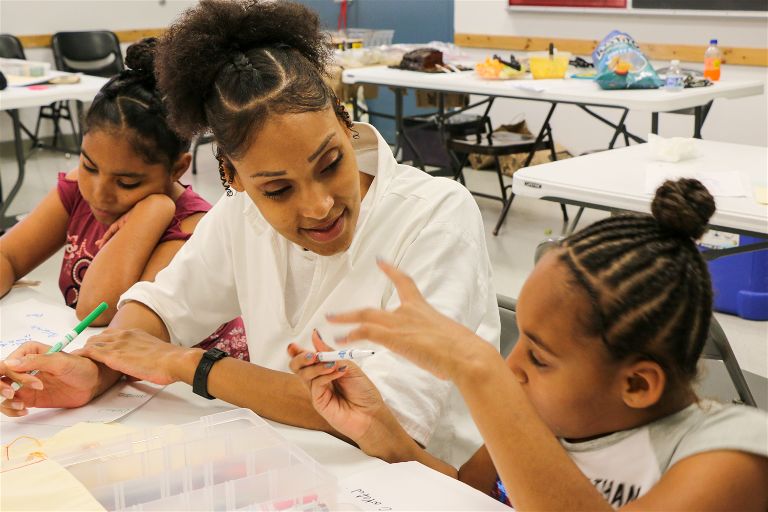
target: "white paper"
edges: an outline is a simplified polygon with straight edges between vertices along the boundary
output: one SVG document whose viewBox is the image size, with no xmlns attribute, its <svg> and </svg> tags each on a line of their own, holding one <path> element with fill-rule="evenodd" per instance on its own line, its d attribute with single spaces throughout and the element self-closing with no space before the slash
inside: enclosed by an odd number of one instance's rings
<svg viewBox="0 0 768 512">
<path fill-rule="evenodd" d="M 355 509 L 366 511 L 487 511 L 510 511 L 509 507 L 478 491 L 456 480 L 416 462 L 407 462 L 388 465 L 353 475 L 344 479 L 339 482 L 338 508 L 342 510 Z"/>
<path fill-rule="evenodd" d="M 5 444 L 22 435 L 30 435 L 37 437 L 36 433 L 42 430 L 49 432 L 54 429 L 38 429 L 39 426 L 64 428 L 83 422 L 88 423 L 108 423 L 119 419 L 141 406 L 153 397 L 163 386 L 143 381 L 138 382 L 123 380 L 113 386 L 103 394 L 89 403 L 79 408 L 69 409 L 51 408 L 29 409 L 29 413 L 23 417 L 15 418 L 0 416 L 0 443 Z"/>
<path fill-rule="evenodd" d="M 62 304 L 58 305 L 51 304 L 32 299 L 13 304 L 0 306 L 0 359 L 5 359 L 15 350 L 27 341 L 36 341 L 50 345 L 54 344 L 62 339 L 63 335 L 71 331 L 79 322 L 73 309 Z M 83 347 L 87 339 L 102 329 L 90 329 L 85 330 L 64 349 L 68 352 Z"/>
<path fill-rule="evenodd" d="M 689 165 L 680 165 L 655 162 L 647 165 L 645 177 L 645 194 L 654 195 L 658 187 L 666 180 L 675 180 L 679 178 L 694 178 L 700 181 L 714 197 L 746 197 L 746 192 L 740 171 L 731 170 L 704 170 L 695 168 Z"/>
<path fill-rule="evenodd" d="M 0 417 L 0 439 L 4 444 L 21 435 L 31 435 L 36 437 L 39 432 L 51 433 L 54 426 L 56 430 L 83 422 L 107 423 L 117 420 L 145 403 L 164 387 L 147 382 L 136 382 L 125 380 L 118 383 L 99 397 L 86 405 L 75 409 L 30 409 L 26 416 L 18 418 Z M 74 310 L 63 304 L 52 304 L 33 299 L 29 299 L 18 303 L 0 306 L 0 358 L 5 359 L 24 342 L 32 340 L 51 345 L 61 340 L 62 336 L 74 328 L 78 321 Z M 103 330 L 102 328 L 90 328 L 85 330 L 66 347 L 67 353 L 83 346 L 89 337 Z"/>
</svg>

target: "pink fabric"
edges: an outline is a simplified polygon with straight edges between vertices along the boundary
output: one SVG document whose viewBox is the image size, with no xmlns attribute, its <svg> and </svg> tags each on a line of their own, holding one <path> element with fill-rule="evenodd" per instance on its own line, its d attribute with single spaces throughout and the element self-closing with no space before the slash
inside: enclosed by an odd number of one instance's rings
<svg viewBox="0 0 768 512">
<path fill-rule="evenodd" d="M 66 179 L 65 173 L 59 173 L 57 189 L 60 198 L 69 216 L 67 231 L 67 240 L 59 280 L 59 286 L 67 305 L 74 308 L 77 304 L 81 284 L 89 265 L 100 249 L 95 244 L 104 234 L 109 226 L 98 222 L 92 213 L 89 206 L 80 193 L 77 181 Z M 208 212 L 212 206 L 188 186 L 176 202 L 176 211 L 172 221 L 161 238 L 160 243 L 173 240 L 187 240 L 192 234 L 181 231 L 180 223 L 192 214 Z M 248 360 L 248 354 L 244 328 L 241 318 L 239 317 L 222 326 L 208 338 L 198 345 L 206 349 L 216 347 L 226 351 L 233 357 Z"/>
</svg>

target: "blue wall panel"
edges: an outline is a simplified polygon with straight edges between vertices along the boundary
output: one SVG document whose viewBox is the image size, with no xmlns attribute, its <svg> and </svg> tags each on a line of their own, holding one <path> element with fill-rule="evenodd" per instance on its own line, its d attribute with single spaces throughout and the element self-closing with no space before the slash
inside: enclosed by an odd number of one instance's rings
<svg viewBox="0 0 768 512">
<path fill-rule="evenodd" d="M 354 0 L 348 4 L 347 27 L 354 28 L 395 29 L 393 43 L 427 43 L 431 41 L 443 41 L 452 42 L 454 34 L 454 0 Z M 317 11 L 324 26 L 330 30 L 336 30 L 340 5 L 332 0 L 302 0 L 301 2 Z M 394 95 L 388 88 L 380 87 L 378 99 L 368 101 L 370 108 L 375 111 L 394 113 Z M 390 143 L 394 143 L 394 124 L 392 120 L 372 118 L 372 122 Z M 404 108 L 405 115 L 412 115 L 426 111 L 415 107 L 415 96 L 412 92 L 405 97 Z"/>
</svg>

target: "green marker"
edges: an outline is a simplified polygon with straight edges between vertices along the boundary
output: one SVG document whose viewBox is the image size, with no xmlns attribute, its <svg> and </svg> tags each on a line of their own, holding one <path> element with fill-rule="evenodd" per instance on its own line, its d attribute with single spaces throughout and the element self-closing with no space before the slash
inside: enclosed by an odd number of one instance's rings
<svg viewBox="0 0 768 512">
<path fill-rule="evenodd" d="M 84 330 L 103 312 L 108 308 L 108 304 L 106 302 L 102 302 L 85 318 L 75 326 L 73 330 L 64 335 L 63 339 L 52 346 L 45 354 L 50 354 L 60 352 Z M 14 390 L 20 389 L 21 385 L 15 382 L 11 385 Z M 34 370 L 28 373 L 34 375 L 38 374 L 39 370 Z"/>
</svg>

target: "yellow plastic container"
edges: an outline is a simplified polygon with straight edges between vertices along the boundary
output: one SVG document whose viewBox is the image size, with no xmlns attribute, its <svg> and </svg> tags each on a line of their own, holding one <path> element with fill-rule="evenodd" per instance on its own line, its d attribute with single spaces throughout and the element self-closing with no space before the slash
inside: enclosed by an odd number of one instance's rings
<svg viewBox="0 0 768 512">
<path fill-rule="evenodd" d="M 531 73 L 534 79 L 555 79 L 564 78 L 566 74 L 571 56 L 570 52 L 556 52 L 551 56 L 545 52 L 531 54 L 529 58 L 529 65 Z"/>
</svg>

